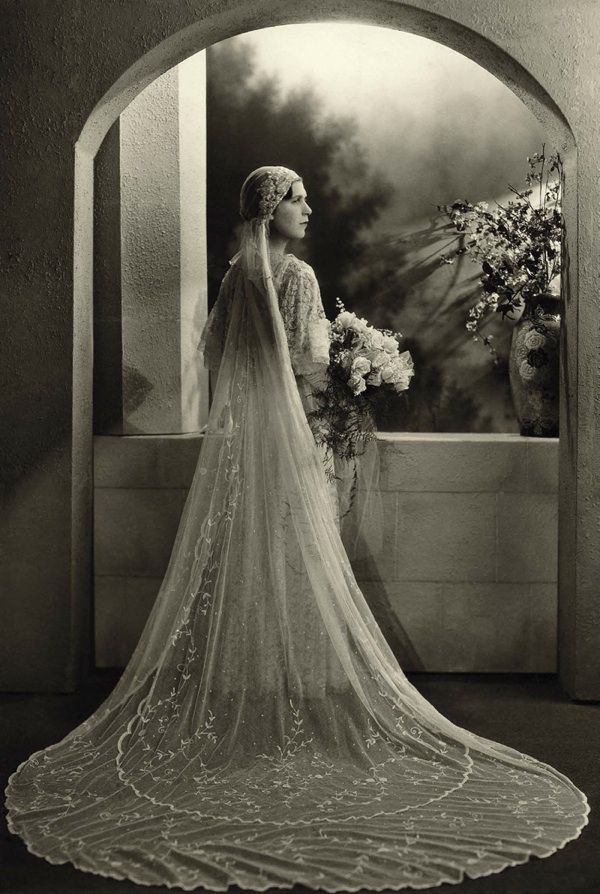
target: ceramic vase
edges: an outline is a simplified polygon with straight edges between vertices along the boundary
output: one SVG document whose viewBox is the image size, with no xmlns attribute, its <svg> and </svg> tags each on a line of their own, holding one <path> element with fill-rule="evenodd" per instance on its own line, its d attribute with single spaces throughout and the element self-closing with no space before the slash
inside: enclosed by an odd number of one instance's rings
<svg viewBox="0 0 600 894">
<path fill-rule="evenodd" d="M 560 299 L 552 294 L 543 294 L 527 302 L 520 320 L 514 326 L 509 357 L 509 372 L 512 397 L 521 435 L 539 437 L 557 437 L 559 433 L 559 363 L 560 341 Z"/>
</svg>

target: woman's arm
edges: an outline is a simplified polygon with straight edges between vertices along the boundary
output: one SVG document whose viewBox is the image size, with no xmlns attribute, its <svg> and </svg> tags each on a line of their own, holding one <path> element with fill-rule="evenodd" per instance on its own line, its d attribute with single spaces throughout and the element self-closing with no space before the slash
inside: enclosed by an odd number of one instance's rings
<svg viewBox="0 0 600 894">
<path fill-rule="evenodd" d="M 217 376 L 220 365 L 224 347 L 228 316 L 232 298 L 236 271 L 231 266 L 222 280 L 218 295 L 204 326 L 198 346 L 198 350 L 204 355 L 204 366 Z"/>
<path fill-rule="evenodd" d="M 294 259 L 292 268 L 281 284 L 280 307 L 286 332 L 292 365 L 295 374 L 306 376 L 317 383 L 317 379 L 324 381 L 325 374 L 329 362 L 330 324 L 325 315 L 318 283 L 313 270 L 308 264 Z"/>
</svg>

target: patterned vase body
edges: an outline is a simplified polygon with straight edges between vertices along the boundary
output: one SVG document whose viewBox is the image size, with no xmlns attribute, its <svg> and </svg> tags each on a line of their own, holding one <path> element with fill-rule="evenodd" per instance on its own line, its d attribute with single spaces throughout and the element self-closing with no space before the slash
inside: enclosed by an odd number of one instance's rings
<svg viewBox="0 0 600 894">
<path fill-rule="evenodd" d="M 519 422 L 521 435 L 541 437 L 557 437 L 559 432 L 559 380 L 560 302 L 554 295 L 541 295 L 533 302 L 528 302 L 521 318 L 514 327 L 509 358 L 509 374 L 514 407 Z"/>
</svg>

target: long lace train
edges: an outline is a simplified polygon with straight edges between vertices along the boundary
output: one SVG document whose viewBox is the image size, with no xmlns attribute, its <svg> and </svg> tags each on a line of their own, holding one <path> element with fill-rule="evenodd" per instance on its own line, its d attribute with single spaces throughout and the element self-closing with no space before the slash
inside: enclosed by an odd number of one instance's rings
<svg viewBox="0 0 600 894">
<path fill-rule="evenodd" d="M 251 891 L 300 884 L 329 891 L 423 888 L 495 872 L 533 856 L 547 856 L 578 835 L 588 818 L 586 798 L 564 775 L 528 756 L 457 727 L 433 708 L 406 679 L 374 620 L 355 579 L 341 540 L 322 465 L 303 411 L 272 289 L 260 289 L 245 277 L 232 277 L 231 316 L 209 424 L 165 579 L 135 653 L 114 691 L 93 715 L 60 742 L 28 758 L 11 777 L 7 791 L 9 826 L 39 856 L 98 874 L 173 887 L 224 890 L 232 883 Z"/>
</svg>

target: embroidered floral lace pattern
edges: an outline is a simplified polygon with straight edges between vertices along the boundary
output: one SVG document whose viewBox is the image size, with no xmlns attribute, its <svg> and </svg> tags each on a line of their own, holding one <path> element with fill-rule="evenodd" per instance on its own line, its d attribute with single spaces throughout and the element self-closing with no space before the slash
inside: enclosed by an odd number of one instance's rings
<svg viewBox="0 0 600 894">
<path fill-rule="evenodd" d="M 280 166 L 274 166 L 271 171 L 264 179 L 262 183 L 258 188 L 260 197 L 259 206 L 259 213 L 261 217 L 266 218 L 271 215 L 295 179 L 300 179 L 298 175 L 290 169 Z"/>
<path fill-rule="evenodd" d="M 314 372 L 316 368 L 326 366 L 329 361 L 330 325 L 325 315 L 318 285 L 314 272 L 310 266 L 290 254 L 284 262 L 284 269 L 280 275 L 279 306 L 286 332 L 292 366 L 296 376 Z"/>
<path fill-rule="evenodd" d="M 164 581 L 135 653 L 114 691 L 92 716 L 61 741 L 29 757 L 11 777 L 7 791 L 9 826 L 36 855 L 101 875 L 186 889 L 225 890 L 231 883 L 254 891 L 299 884 L 328 891 L 421 888 L 491 873 L 534 856 L 547 856 L 578 834 L 588 819 L 586 797 L 560 772 L 514 750 L 461 729 L 439 714 L 405 678 L 364 600 L 343 547 L 320 458 L 308 426 L 290 357 L 298 374 L 325 356 L 325 323 L 310 267 L 292 258 L 278 275 L 281 314 L 245 277 L 232 270 L 220 297 L 227 323 L 217 344 L 220 364 L 207 431 Z"/>
<path fill-rule="evenodd" d="M 330 325 L 324 311 L 317 280 L 311 266 L 292 255 L 287 253 L 276 270 L 276 279 L 278 286 L 279 306 L 286 334 L 292 367 L 296 376 L 314 372 L 317 368 L 326 366 L 329 360 Z M 204 353 L 206 367 L 214 371 L 218 370 L 223 352 L 232 297 L 236 278 L 240 276 L 240 266 L 234 264 L 228 271 L 224 279 L 216 301 L 203 332 L 199 348 Z"/>
</svg>

